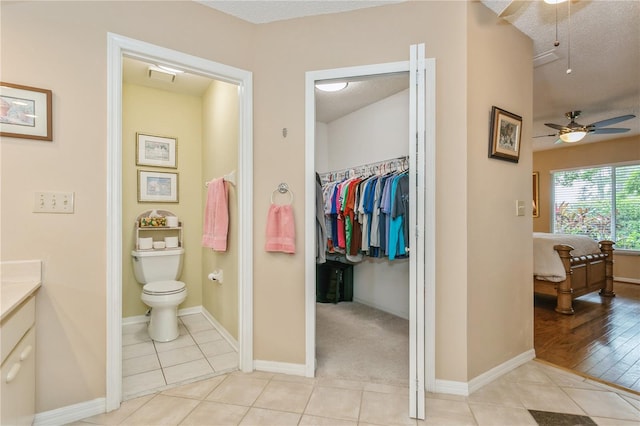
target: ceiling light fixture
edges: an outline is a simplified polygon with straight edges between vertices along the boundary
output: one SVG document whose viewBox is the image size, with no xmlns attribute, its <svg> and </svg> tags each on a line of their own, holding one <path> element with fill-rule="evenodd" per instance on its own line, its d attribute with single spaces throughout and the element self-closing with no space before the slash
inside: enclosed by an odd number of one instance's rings
<svg viewBox="0 0 640 426">
<path fill-rule="evenodd" d="M 568 0 L 544 0 L 545 3 L 550 4 L 555 4 L 562 3 Z"/>
<path fill-rule="evenodd" d="M 344 89 L 348 86 L 348 82 L 336 82 L 332 83 L 318 83 L 314 86 L 318 89 L 322 91 L 329 92 L 336 92 Z"/>
<path fill-rule="evenodd" d="M 560 134 L 559 138 L 564 142 L 568 143 L 572 143 L 577 142 L 581 140 L 586 136 L 587 132 L 583 131 L 579 130 L 581 131 L 574 131 Z"/>
</svg>

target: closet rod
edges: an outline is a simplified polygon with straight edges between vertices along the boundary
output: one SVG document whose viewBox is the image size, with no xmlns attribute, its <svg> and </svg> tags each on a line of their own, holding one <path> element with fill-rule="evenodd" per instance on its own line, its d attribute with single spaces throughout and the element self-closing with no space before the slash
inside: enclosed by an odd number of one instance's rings
<svg viewBox="0 0 640 426">
<path fill-rule="evenodd" d="M 371 176 L 377 174 L 381 171 L 384 173 L 393 172 L 400 170 L 407 170 L 409 165 L 409 157 L 406 156 L 385 160 L 340 170 L 336 170 L 324 173 L 319 173 L 319 175 L 323 184 L 329 182 L 346 179 L 347 177 L 360 176 Z"/>
</svg>

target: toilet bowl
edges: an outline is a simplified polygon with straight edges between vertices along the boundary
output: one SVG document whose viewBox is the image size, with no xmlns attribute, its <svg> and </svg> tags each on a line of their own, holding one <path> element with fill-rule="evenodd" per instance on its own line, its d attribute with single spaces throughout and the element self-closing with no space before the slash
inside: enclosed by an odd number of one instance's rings
<svg viewBox="0 0 640 426">
<path fill-rule="evenodd" d="M 172 280 L 158 281 L 145 284 L 141 295 L 141 299 L 145 304 L 151 308 L 150 320 L 148 327 L 149 336 L 155 341 L 162 342 L 167 342 L 176 339 L 179 334 L 177 315 L 177 307 L 187 298 L 187 290 L 184 282 Z"/>
<path fill-rule="evenodd" d="M 177 314 L 178 306 L 187 298 L 187 291 L 185 283 L 177 280 L 182 272 L 182 260 L 184 252 L 182 248 L 146 251 L 146 250 L 131 251 L 135 278 L 140 284 L 144 284 L 142 288 L 141 299 L 150 308 L 150 319 L 148 329 L 149 336 L 155 341 L 166 342 L 176 339 L 179 335 Z"/>
</svg>

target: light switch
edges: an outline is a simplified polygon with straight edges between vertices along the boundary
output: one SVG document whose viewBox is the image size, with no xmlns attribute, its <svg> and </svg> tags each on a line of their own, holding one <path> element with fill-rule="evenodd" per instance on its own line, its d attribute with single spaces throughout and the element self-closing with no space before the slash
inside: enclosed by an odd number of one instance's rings
<svg viewBox="0 0 640 426">
<path fill-rule="evenodd" d="M 516 216 L 524 216 L 525 214 L 525 202 L 521 200 L 516 200 Z"/>
<path fill-rule="evenodd" d="M 34 192 L 34 201 L 33 212 L 38 213 L 61 213 L 72 214 L 74 211 L 74 192 Z"/>
</svg>

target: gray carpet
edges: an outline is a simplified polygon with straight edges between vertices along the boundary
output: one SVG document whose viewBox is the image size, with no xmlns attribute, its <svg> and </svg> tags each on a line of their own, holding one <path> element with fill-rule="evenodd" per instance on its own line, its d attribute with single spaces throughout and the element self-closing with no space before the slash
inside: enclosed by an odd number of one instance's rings
<svg viewBox="0 0 640 426">
<path fill-rule="evenodd" d="M 407 385 L 409 374 L 409 321 L 362 304 L 351 302 L 341 302 L 337 304 L 327 303 L 316 303 L 316 355 L 317 363 L 316 376 L 320 377 L 359 380 L 400 385 Z"/>
</svg>

